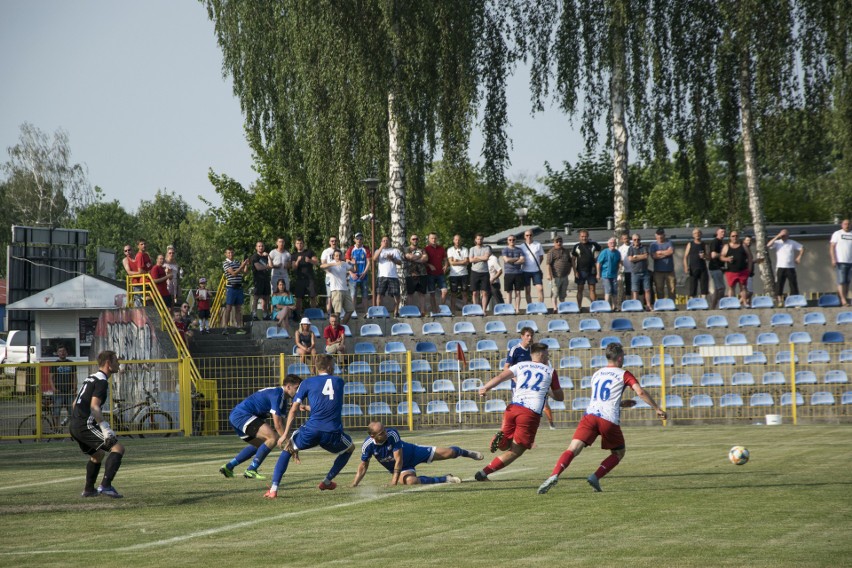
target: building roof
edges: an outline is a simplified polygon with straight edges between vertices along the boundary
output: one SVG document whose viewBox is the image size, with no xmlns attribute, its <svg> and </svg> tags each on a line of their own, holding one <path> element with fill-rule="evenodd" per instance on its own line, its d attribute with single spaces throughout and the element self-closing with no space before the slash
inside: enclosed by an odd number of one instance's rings
<svg viewBox="0 0 852 568">
<path fill-rule="evenodd" d="M 106 278 L 87 275 L 80 275 L 7 306 L 7 310 L 26 310 L 35 311 L 58 310 L 91 309 L 110 309 L 123 305 L 123 298 L 118 297 L 125 295 L 125 289 L 116 282 Z"/>
</svg>

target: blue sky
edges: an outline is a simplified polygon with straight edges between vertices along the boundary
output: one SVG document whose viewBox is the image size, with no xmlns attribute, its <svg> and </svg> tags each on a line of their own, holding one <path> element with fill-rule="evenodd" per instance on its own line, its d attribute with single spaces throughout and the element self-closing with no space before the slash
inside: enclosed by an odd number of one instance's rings
<svg viewBox="0 0 852 568">
<path fill-rule="evenodd" d="M 193 0 L 147 0 L 143 2 L 92 0 L 0 0 L 0 135 L 1 163 L 8 160 L 7 148 L 18 143 L 20 123 L 29 122 L 50 135 L 60 126 L 69 133 L 73 162 L 86 163 L 91 183 L 103 189 L 107 200 L 117 199 L 126 209 L 135 210 L 141 199 L 152 199 L 159 188 L 179 193 L 193 208 L 203 209 L 199 196 L 219 202 L 206 176 L 210 167 L 248 186 L 256 177 L 242 127 L 243 121 L 238 100 L 233 96 L 230 80 L 222 78 L 221 55 L 203 5 Z M 554 108 L 531 117 L 526 69 L 520 68 L 509 84 L 509 133 L 513 144 L 508 178 L 533 178 L 543 173 L 545 160 L 559 168 L 564 160 L 574 161 L 583 148 L 579 128 Z M 483 138 L 475 131 L 472 136 L 471 159 L 478 162 Z"/>
</svg>

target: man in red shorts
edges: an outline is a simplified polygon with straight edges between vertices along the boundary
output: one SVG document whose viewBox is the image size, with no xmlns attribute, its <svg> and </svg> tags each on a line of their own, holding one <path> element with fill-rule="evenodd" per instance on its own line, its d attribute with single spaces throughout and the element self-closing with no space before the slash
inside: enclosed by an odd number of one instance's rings
<svg viewBox="0 0 852 568">
<path fill-rule="evenodd" d="M 549 362 L 548 346 L 541 343 L 533 343 L 530 349 L 531 360 L 517 363 L 494 377 L 479 389 L 480 396 L 484 396 L 487 392 L 506 380 L 513 379 L 516 383 L 511 403 L 505 412 L 501 429 L 492 441 L 491 451 L 498 449 L 505 452 L 491 460 L 490 464 L 475 474 L 475 480 L 480 481 L 488 481 L 488 475 L 505 467 L 517 459 L 527 450 L 532 448 L 541 418 L 542 411 L 548 395 L 561 402 L 565 398 L 557 376 Z"/>
<path fill-rule="evenodd" d="M 634 406 L 637 402 L 633 399 L 621 401 L 626 386 L 632 388 L 636 395 L 650 405 L 661 419 L 666 419 L 667 415 L 644 390 L 632 373 L 622 368 L 624 357 L 624 351 L 621 343 L 612 343 L 607 346 L 605 353 L 608 362 L 608 366 L 598 370 L 591 379 L 592 396 L 585 414 L 581 420 L 566 451 L 559 458 L 550 477 L 545 480 L 538 489 L 539 494 L 547 493 L 558 482 L 559 476 L 585 447 L 592 445 L 598 436 L 602 437 L 602 449 L 609 449 L 611 453 L 594 473 L 588 477 L 587 481 L 597 492 L 601 491 L 599 480 L 616 466 L 625 455 L 626 447 L 620 425 L 620 409 Z"/>
</svg>

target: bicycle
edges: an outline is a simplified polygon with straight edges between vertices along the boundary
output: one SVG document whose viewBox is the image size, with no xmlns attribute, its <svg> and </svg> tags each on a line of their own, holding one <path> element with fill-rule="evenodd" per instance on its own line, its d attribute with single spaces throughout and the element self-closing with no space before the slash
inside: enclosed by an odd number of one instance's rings
<svg viewBox="0 0 852 568">
<path fill-rule="evenodd" d="M 43 395 L 41 401 L 41 424 L 42 436 L 51 436 L 65 433 L 58 417 L 53 414 L 53 396 Z M 37 412 L 24 418 L 19 424 L 17 432 L 19 443 L 24 443 L 24 437 L 37 436 L 37 423 L 39 416 Z M 49 442 L 52 438 L 37 438 L 33 441 L 39 441 L 43 439 Z"/>
<path fill-rule="evenodd" d="M 174 429 L 174 420 L 170 414 L 160 409 L 159 404 L 151 392 L 143 388 L 145 400 L 131 406 L 124 406 L 125 400 L 114 397 L 111 415 L 113 429 L 117 432 L 131 431 L 138 434 L 140 438 L 145 438 L 145 432 L 150 433 Z M 169 437 L 172 432 L 162 432 L 162 436 Z M 126 434 L 131 438 L 133 434 Z"/>
</svg>

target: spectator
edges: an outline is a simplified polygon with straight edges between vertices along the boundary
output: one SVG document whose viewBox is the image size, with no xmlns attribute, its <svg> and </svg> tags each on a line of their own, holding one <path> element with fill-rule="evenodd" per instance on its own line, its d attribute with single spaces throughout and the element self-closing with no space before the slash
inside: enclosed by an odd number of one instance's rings
<svg viewBox="0 0 852 568">
<path fill-rule="evenodd" d="M 597 282 L 596 268 L 595 264 L 597 256 L 601 251 L 601 247 L 598 243 L 589 240 L 589 232 L 583 229 L 578 232 L 579 241 L 573 248 L 571 253 L 575 278 L 575 282 L 577 285 L 577 300 L 578 306 L 582 307 L 583 293 L 583 289 L 584 285 L 588 285 L 590 302 L 597 300 L 595 287 Z"/>
<path fill-rule="evenodd" d="M 545 257 L 544 265 L 548 268 L 546 276 L 551 283 L 551 295 L 554 313 L 558 311 L 558 305 L 565 300 L 567 296 L 568 282 L 572 266 L 571 258 L 568 250 L 563 247 L 563 237 L 556 237 L 554 240 L 554 245 Z"/>
<path fill-rule="evenodd" d="M 50 368 L 54 389 L 54 403 L 52 409 L 54 417 L 59 418 L 62 409 L 66 409 L 66 415 L 61 421 L 60 425 L 65 426 L 69 421 L 77 388 L 76 372 L 74 366 L 69 365 L 68 352 L 66 345 L 60 344 L 57 348 L 57 362 L 62 364 Z"/>
<path fill-rule="evenodd" d="M 173 299 L 169 291 L 167 282 L 171 275 L 169 270 L 165 266 L 165 256 L 161 254 L 156 256 L 156 264 L 151 268 L 150 275 L 167 308 L 171 308 L 173 305 Z"/>
<path fill-rule="evenodd" d="M 654 262 L 653 269 L 653 280 L 657 299 L 665 297 L 674 300 L 676 293 L 676 281 L 674 269 L 674 248 L 671 242 L 666 237 L 665 230 L 659 227 L 656 231 L 656 241 L 650 245 L 649 249 L 650 255 Z"/>
<path fill-rule="evenodd" d="M 224 333 L 227 334 L 231 321 L 231 317 L 233 312 L 233 318 L 237 328 L 236 334 L 245 334 L 246 332 L 242 327 L 242 307 L 244 303 L 244 295 L 242 287 L 243 283 L 243 274 L 247 273 L 249 260 L 247 257 L 241 262 L 234 260 L 234 251 L 233 247 L 228 247 L 225 252 L 226 258 L 223 264 L 223 269 L 227 282 L 225 304 L 222 324 L 225 329 Z"/>
<path fill-rule="evenodd" d="M 619 268 L 621 261 L 620 253 L 616 248 L 616 239 L 613 237 L 608 239 L 607 246 L 597 257 L 596 269 L 602 281 L 605 295 L 605 300 L 610 303 L 611 309 L 616 310 L 616 306 L 615 302 L 617 295 L 617 279 Z"/>
<path fill-rule="evenodd" d="M 544 299 L 541 263 L 544 257 L 544 253 L 541 244 L 533 240 L 533 234 L 531 230 L 526 230 L 524 234 L 524 242 L 520 247 L 524 255 L 524 262 L 523 266 L 525 297 L 527 304 L 532 302 L 531 290 L 534 285 L 538 292 L 538 301 L 543 303 Z"/>
<path fill-rule="evenodd" d="M 276 240 L 276 248 L 269 252 L 269 263 L 272 268 L 271 273 L 271 280 L 272 292 L 274 293 L 277 288 L 277 282 L 279 279 L 284 280 L 285 288 L 290 290 L 290 283 L 288 270 L 291 268 L 291 255 L 285 248 L 285 242 L 284 238 L 280 237 Z"/>
<path fill-rule="evenodd" d="M 414 233 L 410 238 L 410 245 L 406 250 L 404 256 L 406 262 L 404 266 L 406 274 L 406 292 L 411 298 L 412 302 L 419 307 L 421 313 L 425 315 L 425 295 L 427 292 L 427 284 L 426 265 L 428 262 L 428 258 L 423 250 L 419 246 L 419 237 Z"/>
<path fill-rule="evenodd" d="M 198 287 L 193 294 L 196 304 L 199 322 L 199 329 L 201 334 L 210 334 L 210 314 L 212 302 L 212 294 L 207 289 L 207 278 L 199 278 Z"/>
<path fill-rule="evenodd" d="M 469 281 L 469 252 L 467 247 L 462 246 L 462 237 L 457 233 L 453 238 L 453 246 L 447 250 L 447 256 L 449 268 L 450 310 L 456 312 L 456 295 L 461 293 L 462 305 L 468 304 L 468 292 L 470 288 Z"/>
<path fill-rule="evenodd" d="M 337 249 L 337 237 L 328 237 L 328 248 L 325 248 L 320 254 L 320 266 L 331 262 L 331 257 Z M 325 274 L 325 291 L 326 295 L 325 306 L 325 311 L 331 314 L 331 294 L 330 290 L 331 282 L 328 273 Z"/>
<path fill-rule="evenodd" d="M 349 292 L 347 280 L 347 276 L 353 266 L 344 260 L 342 251 L 335 249 L 329 262 L 321 264 L 320 267 L 327 272 L 328 292 L 330 300 L 331 298 L 332 310 L 330 313 L 340 314 L 344 325 L 348 323 L 355 308 L 353 299 Z"/>
<path fill-rule="evenodd" d="M 489 274 L 491 290 L 491 296 L 495 304 L 500 303 L 504 303 L 504 298 L 501 291 L 500 276 L 504 273 L 501 264 L 496 255 L 490 255 L 488 261 Z"/>
<path fill-rule="evenodd" d="M 356 301 L 356 295 L 359 290 L 361 294 L 360 309 L 362 312 L 366 312 L 367 301 L 369 294 L 369 282 L 368 273 L 371 269 L 372 253 L 368 247 L 363 246 L 363 233 L 357 232 L 354 236 L 355 244 L 348 248 L 345 255 L 345 260 L 351 264 L 352 268 L 349 273 L 348 286 L 353 303 Z"/>
<path fill-rule="evenodd" d="M 648 271 L 648 259 L 650 255 L 648 247 L 641 243 L 639 234 L 633 234 L 631 240 L 631 245 L 628 250 L 628 257 L 632 264 L 631 281 L 632 295 L 633 299 L 638 300 L 640 291 L 644 293 L 645 307 L 647 311 L 652 311 L 651 300 L 651 277 Z"/>
<path fill-rule="evenodd" d="M 619 298 L 618 303 L 619 305 L 626 299 L 632 298 L 632 262 L 629 260 L 628 251 L 630 247 L 630 236 L 626 231 L 620 235 L 620 244 L 618 248 L 622 261 L 622 269 L 619 275 L 620 282 L 619 291 Z"/>
<path fill-rule="evenodd" d="M 272 267 L 269 261 L 269 254 L 265 250 L 265 244 L 261 241 L 257 241 L 255 247 L 255 252 L 251 258 L 250 263 L 252 268 L 254 287 L 254 292 L 251 307 L 251 315 L 252 319 L 256 319 L 255 313 L 257 306 L 257 300 L 261 305 L 261 316 L 263 320 L 271 319 L 270 296 L 270 283 Z"/>
<path fill-rule="evenodd" d="M 188 345 L 188 339 L 191 339 L 192 335 L 191 329 L 193 317 L 190 314 L 190 309 L 189 304 L 185 302 L 181 304 L 179 311 L 174 315 L 174 322 L 183 340 L 185 345 Z"/>
<path fill-rule="evenodd" d="M 447 304 L 447 281 L 443 274 L 447 271 L 447 250 L 438 243 L 438 237 L 437 233 L 429 233 L 429 242 L 423 250 L 428 260 L 426 263 L 426 290 L 429 295 L 429 301 L 433 312 L 438 312 L 438 301 L 435 297 L 435 293 L 439 290 L 441 291 L 441 304 Z"/>
<path fill-rule="evenodd" d="M 297 237 L 294 243 L 295 250 L 292 256 L 292 264 L 294 272 L 294 284 L 292 289 L 296 302 L 296 310 L 300 315 L 302 312 L 302 301 L 305 296 L 308 296 L 312 305 L 316 306 L 317 295 L 314 277 L 314 268 L 319 262 L 313 250 L 306 247 L 302 237 Z"/>
<path fill-rule="evenodd" d="M 376 306 L 383 305 L 383 300 L 385 296 L 391 296 L 394 302 L 393 311 L 394 317 L 398 316 L 400 300 L 400 290 L 397 266 L 402 264 L 402 257 L 400 251 L 390 245 L 390 240 L 388 236 L 383 236 L 381 241 L 380 248 L 374 253 L 373 260 L 377 267 L 377 276 L 378 278 L 376 294 L 374 300 Z"/>
<path fill-rule="evenodd" d="M 486 310 L 490 299 L 490 275 L 488 267 L 488 261 L 491 255 L 491 247 L 482 243 L 484 238 L 482 234 L 476 233 L 474 246 L 470 249 L 469 254 L 471 278 L 471 287 L 473 296 L 472 303 L 479 303 L 484 311 Z"/>
<path fill-rule="evenodd" d="M 799 295 L 796 267 L 801 261 L 805 247 L 796 241 L 789 238 L 789 233 L 788 229 L 783 229 L 767 243 L 767 249 L 776 251 L 776 297 L 779 307 L 783 306 L 783 296 L 784 284 L 789 281 L 790 294 Z"/>
<path fill-rule="evenodd" d="M 176 261 L 176 248 L 172 245 L 168 245 L 164 265 L 169 273 L 169 278 L 167 281 L 169 292 L 175 304 L 180 301 L 179 289 L 180 269 Z"/>
<path fill-rule="evenodd" d="M 307 357 L 316 355 L 315 336 L 311 328 L 311 323 L 308 318 L 304 317 L 300 321 L 299 329 L 294 337 L 296 352 L 299 355 L 301 363 L 306 363 Z"/>
<path fill-rule="evenodd" d="M 149 274 L 153 266 L 151 259 L 146 250 L 147 245 L 145 239 L 140 239 L 137 243 L 137 252 L 134 261 L 139 277 L 135 282 L 137 285 L 133 289 L 142 292 L 145 279 L 142 275 Z M 144 304 L 144 296 L 142 299 Z"/>
<path fill-rule="evenodd" d="M 710 307 L 716 309 L 725 291 L 725 277 L 722 269 L 724 264 L 721 258 L 721 252 L 725 245 L 725 238 L 726 230 L 720 226 L 716 231 L 714 239 L 710 242 L 710 259 L 708 265 L 710 279 L 713 283 L 714 290 Z"/>
<path fill-rule="evenodd" d="M 276 327 L 286 329 L 287 333 L 291 334 L 289 322 L 293 314 L 293 309 L 295 304 L 295 300 L 287 288 L 284 279 L 279 279 L 276 284 L 276 292 L 272 295 L 271 300 L 272 317 L 276 322 Z"/>
<path fill-rule="evenodd" d="M 510 235 L 507 239 L 507 245 L 502 252 L 502 257 L 504 268 L 504 285 L 510 304 L 514 300 L 515 311 L 520 312 L 521 293 L 524 287 L 523 265 L 525 261 L 524 255 L 520 248 L 516 247 L 516 237 Z"/>
<path fill-rule="evenodd" d="M 750 252 L 739 240 L 739 235 L 738 231 L 732 231 L 730 235 L 730 241 L 723 247 L 720 259 L 721 261 L 727 263 L 727 271 L 725 275 L 729 289 L 728 296 L 734 298 L 736 285 L 740 285 L 740 303 L 744 306 L 748 306 L 748 298 L 747 281 L 752 268 L 752 260 Z"/>
<path fill-rule="evenodd" d="M 709 289 L 708 285 L 707 252 L 707 248 L 705 244 L 702 240 L 702 231 L 696 227 L 692 232 L 693 240 L 687 243 L 685 249 L 683 259 L 683 264 L 684 272 L 687 276 L 689 289 L 688 292 L 690 298 L 698 297 L 699 293 L 702 298 L 707 296 Z"/>
<path fill-rule="evenodd" d="M 842 307 L 848 305 L 847 299 L 850 280 L 852 277 L 852 231 L 849 230 L 850 224 L 850 219 L 844 219 L 841 223 L 841 228 L 834 232 L 830 240 L 829 250 L 832 264 L 836 271 L 837 285 L 838 293 Z"/>
<path fill-rule="evenodd" d="M 326 342 L 326 352 L 329 354 L 346 354 L 345 341 L 345 328 L 340 324 L 339 317 L 336 313 L 329 314 L 329 324 L 325 329 L 323 334 Z"/>
<path fill-rule="evenodd" d="M 137 267 L 132 250 L 129 244 L 125 244 L 123 248 L 123 254 L 122 265 L 126 274 L 130 279 L 134 295 L 142 292 L 141 282 L 137 275 L 141 274 Z M 142 305 L 142 299 L 138 296 L 134 296 L 134 304 L 137 308 Z"/>
</svg>

